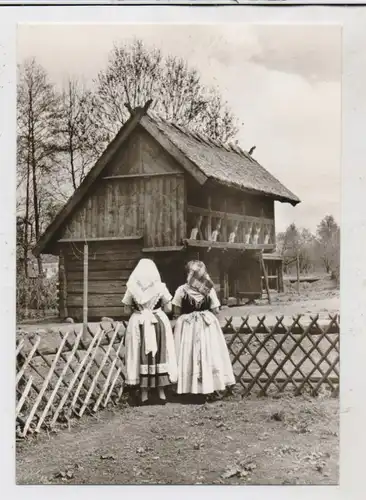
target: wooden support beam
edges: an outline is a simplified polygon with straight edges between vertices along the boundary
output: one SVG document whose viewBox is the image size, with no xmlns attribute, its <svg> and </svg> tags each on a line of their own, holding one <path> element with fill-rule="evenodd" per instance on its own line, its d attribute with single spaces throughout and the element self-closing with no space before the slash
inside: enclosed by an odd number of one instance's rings
<svg viewBox="0 0 366 500">
<path fill-rule="evenodd" d="M 266 269 L 263 258 L 263 256 L 261 253 L 260 260 L 262 270 L 264 277 L 266 290 L 268 298 L 268 303 L 271 304 L 270 292 L 269 287 L 267 270 Z"/>
<path fill-rule="evenodd" d="M 88 320 L 88 256 L 89 254 L 88 249 L 88 245 L 86 242 L 84 245 L 84 255 L 83 278 L 83 328 L 85 333 L 87 332 Z"/>
<path fill-rule="evenodd" d="M 67 300 L 67 278 L 65 266 L 65 258 L 63 250 L 61 249 L 59 257 L 59 312 L 60 316 L 64 319 L 68 317 Z"/>
<path fill-rule="evenodd" d="M 86 240 L 88 243 L 93 242 L 99 242 L 122 241 L 135 241 L 139 240 L 143 238 L 143 235 L 133 235 L 135 236 L 113 237 L 97 237 L 75 238 L 67 238 L 58 240 L 58 243 L 84 243 Z"/>
</svg>

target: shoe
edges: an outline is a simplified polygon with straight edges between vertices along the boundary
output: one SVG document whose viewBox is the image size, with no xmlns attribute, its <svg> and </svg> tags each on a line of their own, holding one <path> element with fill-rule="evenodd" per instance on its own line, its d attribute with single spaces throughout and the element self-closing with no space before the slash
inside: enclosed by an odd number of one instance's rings
<svg viewBox="0 0 366 500">
<path fill-rule="evenodd" d="M 156 404 L 159 405 L 164 406 L 162 405 L 166 405 L 167 401 L 166 399 L 159 399 L 161 398 L 158 399 Z"/>
<path fill-rule="evenodd" d="M 139 405 L 141 407 L 145 406 L 149 406 L 150 404 L 149 400 L 148 399 L 143 401 L 140 400 Z"/>
</svg>

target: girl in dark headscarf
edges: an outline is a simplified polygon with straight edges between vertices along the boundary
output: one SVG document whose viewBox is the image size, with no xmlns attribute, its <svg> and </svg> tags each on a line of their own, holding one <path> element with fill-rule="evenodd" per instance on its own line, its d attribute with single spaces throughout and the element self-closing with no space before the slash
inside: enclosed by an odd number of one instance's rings
<svg viewBox="0 0 366 500">
<path fill-rule="evenodd" d="M 177 390 L 178 394 L 188 393 L 195 394 L 210 394 L 236 384 L 228 351 L 223 333 L 216 315 L 219 310 L 220 304 L 211 279 L 203 262 L 199 261 L 190 261 L 187 266 L 187 282 L 178 288 L 172 302 L 176 316 L 179 316 L 174 331 L 175 347 L 178 365 L 178 381 Z"/>
</svg>

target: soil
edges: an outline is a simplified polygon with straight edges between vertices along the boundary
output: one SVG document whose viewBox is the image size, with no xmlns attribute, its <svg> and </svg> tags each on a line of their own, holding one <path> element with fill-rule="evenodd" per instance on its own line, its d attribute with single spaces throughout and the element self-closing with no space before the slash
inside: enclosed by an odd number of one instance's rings
<svg viewBox="0 0 366 500">
<path fill-rule="evenodd" d="M 212 403 L 196 404 L 181 404 L 173 402 L 163 406 L 132 407 L 125 405 L 98 413 L 97 417 L 88 416 L 79 421 L 74 421 L 72 428 L 49 434 L 44 433 L 35 438 L 33 443 L 23 441 L 17 445 L 17 484 L 247 484 L 264 485 L 299 484 L 334 485 L 338 483 L 338 400 L 285 397 L 281 399 L 257 398 L 245 399 L 233 398 Z"/>
</svg>

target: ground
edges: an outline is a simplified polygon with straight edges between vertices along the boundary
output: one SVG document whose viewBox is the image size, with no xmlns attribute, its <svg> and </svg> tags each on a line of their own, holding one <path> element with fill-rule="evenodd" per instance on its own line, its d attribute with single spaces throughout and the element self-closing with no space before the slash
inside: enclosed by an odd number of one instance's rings
<svg viewBox="0 0 366 500">
<path fill-rule="evenodd" d="M 169 403 L 165 406 L 137 407 L 121 406 L 110 411 L 102 411 L 94 418 L 89 416 L 75 422 L 70 430 L 61 430 L 57 433 L 39 435 L 32 444 L 23 442 L 18 445 L 17 456 L 17 484 L 268 484 L 338 484 L 338 399 L 284 398 L 280 399 L 255 398 L 226 400 L 202 405 Z"/>
<path fill-rule="evenodd" d="M 218 402 L 198 405 L 177 403 L 174 399 L 165 406 L 132 407 L 124 403 L 118 407 L 100 412 L 95 417 L 87 416 L 79 421 L 73 420 L 70 429 L 58 428 L 57 432 L 44 433 L 17 444 L 17 484 L 158 484 L 338 484 L 338 450 L 339 400 L 334 398 L 283 395 L 280 399 L 252 397 L 242 399 L 238 393 Z M 281 315 L 290 316 L 298 314 L 326 316 L 339 313 L 339 292 L 328 279 L 309 285 L 301 285 L 300 295 L 293 286 L 284 294 L 273 294 L 271 306 L 263 300 L 254 305 L 222 309 L 220 314 L 223 324 L 225 317 L 251 315 L 273 317 Z M 71 325 L 49 324 L 41 325 L 47 339 L 52 338 L 47 334 L 52 328 L 63 329 Z M 21 329 L 26 332 L 34 332 L 40 325 L 22 324 Z"/>
</svg>

